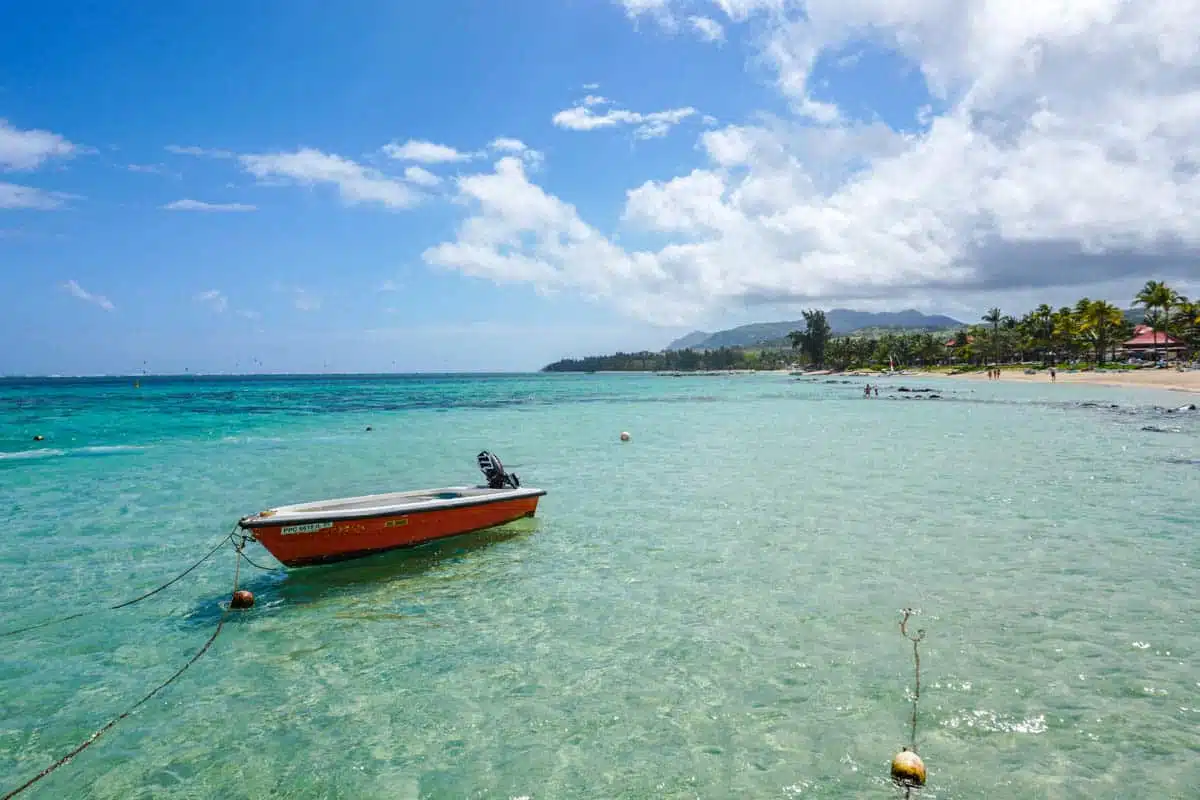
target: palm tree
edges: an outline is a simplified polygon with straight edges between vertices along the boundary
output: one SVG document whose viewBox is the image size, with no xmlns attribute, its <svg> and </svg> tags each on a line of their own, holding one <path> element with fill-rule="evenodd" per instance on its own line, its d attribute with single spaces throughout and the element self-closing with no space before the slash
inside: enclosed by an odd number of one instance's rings
<svg viewBox="0 0 1200 800">
<path fill-rule="evenodd" d="M 1041 353 L 1043 366 L 1048 366 L 1048 354 L 1053 340 L 1054 330 L 1053 309 L 1047 304 L 1043 303 L 1027 316 L 1027 325 L 1030 336 L 1031 342 Z"/>
<path fill-rule="evenodd" d="M 1079 330 L 1091 340 L 1095 348 L 1096 362 L 1097 369 L 1102 366 L 1104 353 L 1111 340 L 1113 333 L 1118 330 L 1123 321 L 1123 313 L 1115 305 L 1102 300 L 1081 302 L 1082 307 L 1079 311 Z"/>
<path fill-rule="evenodd" d="M 1151 325 L 1153 332 L 1154 352 L 1155 360 L 1158 361 L 1158 330 L 1163 330 L 1164 334 L 1168 333 L 1170 310 L 1176 303 L 1179 297 L 1178 293 L 1161 281 L 1148 281 L 1135 298 L 1135 303 L 1144 307 L 1147 312 L 1146 321 Z"/>
<path fill-rule="evenodd" d="M 1065 306 L 1053 313 L 1052 320 L 1053 325 L 1052 335 L 1056 344 L 1056 350 L 1060 348 L 1064 351 L 1069 359 L 1073 358 L 1078 347 L 1079 328 L 1078 321 L 1073 309 Z"/>
<path fill-rule="evenodd" d="M 1200 302 L 1190 301 L 1181 297 L 1179 301 L 1178 314 L 1178 328 L 1190 351 L 1194 353 L 1200 345 Z"/>
<path fill-rule="evenodd" d="M 999 328 L 1002 317 L 999 307 L 993 307 L 981 318 L 992 325 L 993 355 L 994 363 L 998 366 L 1000 361 L 999 348 Z"/>
</svg>

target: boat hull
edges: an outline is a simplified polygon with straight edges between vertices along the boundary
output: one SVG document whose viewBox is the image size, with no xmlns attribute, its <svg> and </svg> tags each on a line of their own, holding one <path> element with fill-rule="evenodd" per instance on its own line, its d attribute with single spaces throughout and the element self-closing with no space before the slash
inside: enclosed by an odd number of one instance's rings
<svg viewBox="0 0 1200 800">
<path fill-rule="evenodd" d="M 368 556 L 397 549 L 415 547 L 428 542 L 483 530 L 535 515 L 541 493 L 505 498 L 490 498 L 450 507 L 383 512 L 371 515 L 331 515 L 324 519 L 307 516 L 303 521 L 283 519 L 275 523 L 268 517 L 242 526 L 278 560 L 288 567 L 300 567 L 331 563 Z"/>
</svg>

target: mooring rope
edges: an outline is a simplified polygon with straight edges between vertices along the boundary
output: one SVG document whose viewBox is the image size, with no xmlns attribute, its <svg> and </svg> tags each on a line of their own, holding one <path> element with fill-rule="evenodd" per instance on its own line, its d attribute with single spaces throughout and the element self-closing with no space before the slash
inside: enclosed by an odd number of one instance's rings
<svg viewBox="0 0 1200 800">
<path fill-rule="evenodd" d="M 920 667 L 919 644 L 925 637 L 925 629 L 918 629 L 915 635 L 908 633 L 907 624 L 910 617 L 914 612 L 910 607 L 902 610 L 903 616 L 899 624 L 902 635 L 912 643 L 913 649 L 915 681 L 910 733 L 910 744 L 908 749 L 917 754 L 916 738 L 917 734 L 918 707 L 920 696 Z M 906 800 L 910 799 L 914 787 L 908 783 L 904 784 Z"/>
<path fill-rule="evenodd" d="M 104 610 L 115 610 L 131 606 L 156 594 L 172 585 L 193 571 L 208 560 L 227 542 L 232 541 L 238 528 L 235 524 L 234 530 L 222 537 L 220 541 L 198 561 L 167 582 L 148 592 L 134 599 L 100 609 L 94 609 L 82 611 L 62 617 L 0 633 L 0 637 L 7 637 L 46 627 L 75 619 Z"/>
<path fill-rule="evenodd" d="M 9 800 L 27 789 L 40 780 L 71 761 L 76 756 L 92 744 L 105 733 L 119 722 L 129 716 L 163 689 L 170 685 L 176 680 L 194 663 L 208 651 L 221 632 L 232 607 L 232 603 L 224 607 L 216 628 L 204 645 L 181 667 L 165 681 L 161 683 L 124 712 L 111 720 L 67 754 L 19 787 L 5 794 L 0 800 Z M 234 593 L 238 587 L 238 576 L 240 572 L 240 564 L 244 555 L 239 548 L 236 554 Z M 207 559 L 215 550 L 214 549 L 202 561 Z"/>
<path fill-rule="evenodd" d="M 908 633 L 906 628 L 907 622 L 913 613 L 911 609 L 904 609 L 900 627 L 901 632 L 913 645 L 913 649 L 915 673 L 915 687 L 911 725 L 910 748 L 913 752 L 917 752 L 916 737 L 918 710 L 920 695 L 920 659 L 918 646 L 925 636 L 925 630 L 919 628 L 915 636 Z"/>
<path fill-rule="evenodd" d="M 251 559 L 244 551 L 245 545 L 250 541 L 250 537 L 244 535 L 240 537 L 240 541 L 237 541 L 238 537 L 234 535 L 234 547 L 241 555 L 244 560 L 250 565 L 260 570 L 267 572 L 277 571 L 279 567 L 266 567 L 258 564 Z"/>
</svg>

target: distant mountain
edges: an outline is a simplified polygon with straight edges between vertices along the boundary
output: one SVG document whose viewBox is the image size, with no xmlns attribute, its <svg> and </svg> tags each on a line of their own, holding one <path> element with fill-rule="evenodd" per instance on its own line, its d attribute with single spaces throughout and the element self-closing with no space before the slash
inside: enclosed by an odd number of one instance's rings
<svg viewBox="0 0 1200 800">
<path fill-rule="evenodd" d="M 865 328 L 913 331 L 936 331 L 961 327 L 964 323 L 944 315 L 927 315 L 912 309 L 895 312 L 868 312 L 843 309 L 834 309 L 826 312 L 826 318 L 834 335 L 847 335 Z M 701 349 L 714 349 L 722 347 L 745 347 L 768 343 L 778 343 L 792 331 L 805 329 L 804 320 L 766 323 L 755 323 L 713 333 L 699 331 L 693 332 L 670 343 L 666 350 Z"/>
<path fill-rule="evenodd" d="M 1144 323 L 1147 313 L 1146 308 L 1137 307 L 1123 310 L 1122 314 L 1127 322 L 1133 325 L 1139 325 Z"/>
</svg>

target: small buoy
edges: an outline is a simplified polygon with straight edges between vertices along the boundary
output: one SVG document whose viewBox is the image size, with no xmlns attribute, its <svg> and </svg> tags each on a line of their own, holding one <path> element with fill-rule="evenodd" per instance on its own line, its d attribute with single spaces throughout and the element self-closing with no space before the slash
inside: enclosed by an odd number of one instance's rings
<svg viewBox="0 0 1200 800">
<path fill-rule="evenodd" d="M 891 775 L 894 781 L 905 786 L 917 787 L 924 786 L 927 777 L 926 768 L 922 760 L 917 754 L 906 747 L 894 757 L 891 763 Z"/>
<path fill-rule="evenodd" d="M 374 431 L 372 426 L 368 426 L 364 429 L 368 432 Z"/>
<path fill-rule="evenodd" d="M 631 440 L 631 435 L 627 432 L 624 431 L 620 433 L 620 441 L 627 442 Z"/>
<path fill-rule="evenodd" d="M 40 434 L 33 436 L 33 441 L 38 441 L 36 442 L 44 441 L 44 436 Z"/>
<path fill-rule="evenodd" d="M 242 589 L 234 592 L 231 599 L 231 609 L 246 609 L 251 608 L 254 604 L 254 596 L 250 591 Z"/>
</svg>

